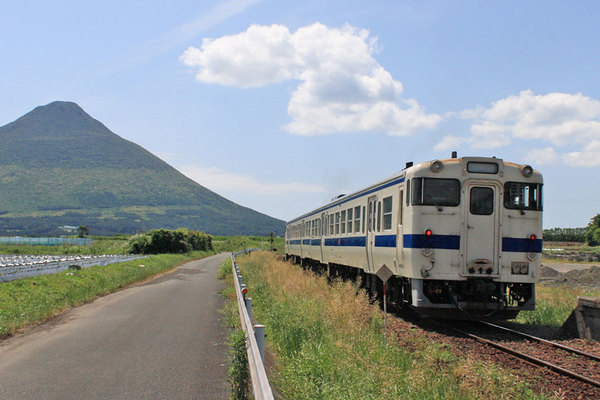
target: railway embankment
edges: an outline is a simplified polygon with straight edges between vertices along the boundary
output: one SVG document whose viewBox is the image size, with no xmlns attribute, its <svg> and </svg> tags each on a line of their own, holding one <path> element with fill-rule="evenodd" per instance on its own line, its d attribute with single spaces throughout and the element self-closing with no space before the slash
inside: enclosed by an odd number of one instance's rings
<svg viewBox="0 0 600 400">
<path fill-rule="evenodd" d="M 317 398 L 326 399 L 349 398 L 435 398 L 458 399 L 501 398 L 559 398 L 560 384 L 548 385 L 548 379 L 536 370 L 530 369 L 520 361 L 515 361 L 479 345 L 437 330 L 416 320 L 388 316 L 388 338 L 384 333 L 382 310 L 365 292 L 350 282 L 332 281 L 280 260 L 270 253 L 254 253 L 249 256 L 238 257 L 238 262 L 253 301 L 255 316 L 266 326 L 268 346 L 276 368 L 271 370 L 270 379 L 286 398 Z"/>
</svg>

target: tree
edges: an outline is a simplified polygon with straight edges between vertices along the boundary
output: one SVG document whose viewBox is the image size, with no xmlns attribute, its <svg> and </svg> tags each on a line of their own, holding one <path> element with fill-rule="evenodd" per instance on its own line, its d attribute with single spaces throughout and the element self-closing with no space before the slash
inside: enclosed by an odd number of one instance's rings
<svg viewBox="0 0 600 400">
<path fill-rule="evenodd" d="M 600 214 L 595 215 L 587 226 L 586 238 L 589 246 L 596 246 L 600 245 Z"/>
<path fill-rule="evenodd" d="M 79 237 L 82 238 L 89 234 L 89 229 L 87 226 L 83 225 L 82 225 L 78 227 Z"/>
</svg>

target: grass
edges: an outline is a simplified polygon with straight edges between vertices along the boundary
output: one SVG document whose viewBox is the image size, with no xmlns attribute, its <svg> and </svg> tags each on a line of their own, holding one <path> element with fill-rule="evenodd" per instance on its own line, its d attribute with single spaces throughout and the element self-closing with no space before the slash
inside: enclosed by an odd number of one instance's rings
<svg viewBox="0 0 600 400">
<path fill-rule="evenodd" d="M 273 254 L 263 252 L 237 258 L 253 301 L 256 320 L 266 325 L 267 339 L 275 353 L 280 372 L 274 383 L 287 399 L 452 399 L 508 398 L 527 399 L 538 398 L 526 384 L 499 366 L 478 361 L 468 355 L 462 355 L 439 343 L 433 343 L 417 335 L 403 346 L 387 343 L 383 333 L 381 310 L 371 303 L 366 293 L 351 283 L 337 281 L 331 284 L 323 277 L 319 277 L 283 262 L 277 261 Z"/>
<path fill-rule="evenodd" d="M 94 255 L 107 254 L 127 254 L 127 244 L 128 240 L 120 238 L 110 239 L 103 238 L 101 241 L 94 238 L 92 244 L 87 246 L 71 245 L 59 245 L 55 246 L 35 245 L 10 245 L 0 244 L 0 254 L 43 255 L 76 254 Z"/>
<path fill-rule="evenodd" d="M 268 250 L 270 246 L 270 237 L 256 236 L 213 236 L 212 244 L 216 252 L 236 252 L 244 249 L 255 248 Z M 274 246 L 278 254 L 279 253 L 283 253 L 284 249 L 284 239 L 279 237 L 274 237 Z"/>
<path fill-rule="evenodd" d="M 536 285 L 536 311 L 523 311 L 517 317 L 516 322 L 529 325 L 536 327 L 546 327 L 557 328 L 561 327 L 566 320 L 577 306 L 577 296 L 600 297 L 600 290 L 562 286 L 556 287 L 541 285 Z"/>
<path fill-rule="evenodd" d="M 181 263 L 213 254 L 212 252 L 195 252 L 187 254 L 150 256 L 145 259 L 88 268 L 77 271 L 70 271 L 7 282 L 0 284 L 0 338 L 13 334 L 22 328 L 40 323 L 54 317 L 68 308 L 92 301 L 98 297 L 169 270 Z"/>
</svg>

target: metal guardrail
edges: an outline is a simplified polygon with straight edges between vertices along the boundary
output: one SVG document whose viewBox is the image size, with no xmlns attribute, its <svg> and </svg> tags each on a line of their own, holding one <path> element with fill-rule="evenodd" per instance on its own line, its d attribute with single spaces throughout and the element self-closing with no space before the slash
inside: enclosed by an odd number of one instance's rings
<svg viewBox="0 0 600 400">
<path fill-rule="evenodd" d="M 243 281 L 239 269 L 235 260 L 236 256 L 243 253 L 248 253 L 257 249 L 249 249 L 232 254 L 232 268 L 236 290 L 236 294 L 241 322 L 242 328 L 248 339 L 246 344 L 248 357 L 248 363 L 252 384 L 254 398 L 257 400 L 270 400 L 274 399 L 264 366 L 264 325 L 252 325 L 252 320 L 251 316 L 252 312 L 251 303 L 251 299 L 245 297 Z"/>
</svg>

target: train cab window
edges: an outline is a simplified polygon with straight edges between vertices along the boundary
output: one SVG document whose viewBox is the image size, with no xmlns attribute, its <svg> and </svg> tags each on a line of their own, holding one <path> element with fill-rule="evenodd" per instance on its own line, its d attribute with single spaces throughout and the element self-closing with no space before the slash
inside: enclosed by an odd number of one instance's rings
<svg viewBox="0 0 600 400">
<path fill-rule="evenodd" d="M 492 215 L 494 208 L 494 192 L 492 188 L 486 187 L 473 187 L 470 192 L 470 210 L 471 214 L 478 215 Z"/>
<path fill-rule="evenodd" d="M 532 210 L 542 210 L 542 184 L 534 183 L 506 182 L 504 190 L 504 206 L 509 209 Z"/>
<path fill-rule="evenodd" d="M 410 189 L 411 185 L 410 184 L 410 180 L 407 180 L 406 183 L 406 205 L 409 206 L 410 204 Z"/>
<path fill-rule="evenodd" d="M 345 234 L 346 230 L 346 210 L 342 210 L 344 211 L 341 211 L 341 227 L 340 225 L 341 234 Z"/>
<path fill-rule="evenodd" d="M 412 205 L 419 205 L 448 206 L 458 206 L 460 203 L 460 182 L 456 179 L 426 178 L 412 178 Z"/>
<path fill-rule="evenodd" d="M 383 229 L 386 230 L 391 230 L 392 228 L 392 198 L 391 196 L 383 199 Z"/>
<path fill-rule="evenodd" d="M 354 215 L 355 218 L 354 223 L 354 232 L 358 233 L 359 231 L 360 233 L 360 220 L 361 215 L 360 210 L 361 210 L 360 206 L 356 206 L 354 209 Z"/>
<path fill-rule="evenodd" d="M 351 208 L 347 210 L 347 230 L 348 234 L 352 233 L 353 221 L 353 209 Z"/>
<path fill-rule="evenodd" d="M 377 205 L 377 231 L 380 232 L 381 230 L 381 202 L 378 202 Z"/>
<path fill-rule="evenodd" d="M 334 234 L 334 222 L 335 224 L 334 216 L 332 213 L 329 217 L 329 233 L 332 237 Z"/>
<path fill-rule="evenodd" d="M 340 213 L 338 212 L 336 212 L 335 221 L 335 231 L 336 235 L 340 233 Z"/>
</svg>

